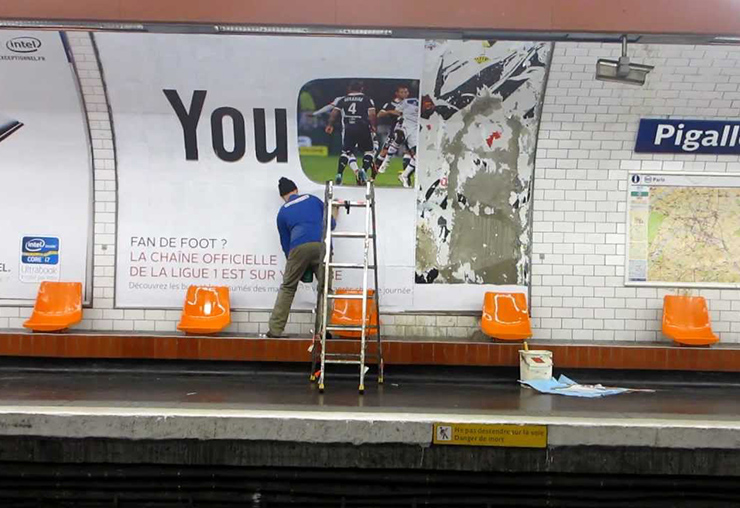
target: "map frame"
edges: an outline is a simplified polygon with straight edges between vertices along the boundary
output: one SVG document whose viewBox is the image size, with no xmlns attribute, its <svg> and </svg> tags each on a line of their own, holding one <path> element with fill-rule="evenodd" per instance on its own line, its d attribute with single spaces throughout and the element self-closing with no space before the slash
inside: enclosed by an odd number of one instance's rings
<svg viewBox="0 0 740 508">
<path fill-rule="evenodd" d="M 697 188 L 728 188 L 737 189 L 740 193 L 740 174 L 711 172 L 651 171 L 632 170 L 627 173 L 624 252 L 624 286 L 629 287 L 709 288 L 714 289 L 740 289 L 740 282 L 697 282 L 649 280 L 649 264 L 646 257 L 644 266 L 645 272 L 644 281 L 634 275 L 639 272 L 641 259 L 632 259 L 632 252 L 641 250 L 638 242 L 632 242 L 633 233 L 632 229 L 635 212 L 649 218 L 650 209 L 649 204 L 649 192 L 645 195 L 635 197 L 634 192 L 643 192 L 651 187 Z M 645 249 L 649 254 L 649 243 L 645 241 Z M 647 201 L 642 203 L 638 200 L 646 197 Z M 648 230 L 649 224 L 643 225 Z"/>
</svg>

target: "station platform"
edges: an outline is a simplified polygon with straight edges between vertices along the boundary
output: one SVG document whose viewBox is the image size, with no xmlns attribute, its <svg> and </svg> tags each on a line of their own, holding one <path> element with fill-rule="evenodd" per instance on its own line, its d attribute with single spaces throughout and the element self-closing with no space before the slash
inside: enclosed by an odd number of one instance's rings
<svg viewBox="0 0 740 508">
<path fill-rule="evenodd" d="M 371 372 L 364 395 L 358 395 L 355 371 L 333 369 L 328 374 L 326 391 L 322 395 L 309 380 L 305 367 L 288 364 L 76 361 L 4 358 L 0 364 L 0 448 L 4 461 L 21 451 L 19 439 L 96 440 L 147 444 L 134 454 L 138 461 L 180 463 L 192 455 L 178 456 L 186 448 L 169 448 L 173 439 L 196 443 L 225 442 L 251 452 L 209 458 L 228 464 L 303 467 L 369 467 L 434 469 L 579 472 L 579 468 L 615 473 L 692 474 L 740 476 L 740 461 L 724 463 L 729 457 L 740 458 L 740 383 L 725 375 L 696 373 L 657 375 L 644 372 L 618 372 L 561 370 L 580 382 L 656 389 L 596 399 L 587 399 L 541 394 L 518 385 L 516 369 L 389 368 L 385 385 L 377 386 Z M 546 426 L 546 447 L 539 449 L 523 446 L 516 455 L 508 447 L 442 446 L 433 443 L 435 424 L 505 424 Z M 655 456 L 681 456 L 689 452 L 693 460 L 655 463 Z M 55 459 L 74 460 L 75 453 L 65 452 Z M 634 457 L 628 465 L 623 461 L 626 450 Z M 504 463 L 493 459 L 504 452 L 508 458 Z M 84 456 L 88 462 L 96 455 L 88 449 Z M 100 462 L 115 461 L 115 457 L 99 457 Z M 604 455 L 604 448 L 621 451 Z M 650 460 L 636 460 L 643 452 Z M 696 459 L 707 451 L 707 461 Z M 166 454 L 156 443 L 165 443 Z M 464 455 L 466 460 L 449 460 Z"/>
<path fill-rule="evenodd" d="M 555 369 L 580 381 L 656 389 L 653 393 L 638 392 L 598 399 L 581 399 L 541 394 L 517 385 L 517 368 L 469 367 L 388 366 L 385 385 L 377 386 L 371 371 L 365 395 L 358 395 L 354 372 L 331 369 L 323 395 L 307 380 L 307 364 L 212 361 L 93 360 L 4 357 L 0 362 L 0 486 L 0 501 L 5 506 L 406 506 L 736 506 L 740 499 L 736 479 L 740 474 L 740 385 L 734 375 L 721 373 Z M 492 426 L 513 425 L 523 429 L 546 428 L 544 447 L 446 446 L 434 443 L 435 424 Z"/>
<path fill-rule="evenodd" d="M 730 360 L 724 360 L 725 372 L 696 359 L 703 355 L 737 355 L 733 347 L 685 348 L 659 345 L 531 344 L 555 351 L 555 371 L 581 382 L 655 390 L 591 399 L 541 394 L 518 385 L 517 344 L 396 342 L 389 338 L 385 384 L 377 385 L 372 365 L 364 395 L 357 394 L 357 372 L 347 366 L 331 366 L 323 395 L 308 379 L 307 339 L 281 339 L 283 346 L 272 351 L 270 339 L 131 336 L 8 334 L 0 336 L 4 356 L 0 360 L 0 484 L 27 485 L 28 496 L 40 502 L 17 506 L 50 506 L 45 495 L 79 506 L 87 491 L 73 489 L 80 477 L 95 478 L 98 500 L 137 498 L 129 506 L 163 506 L 157 483 L 181 490 L 190 478 L 199 485 L 182 494 L 189 504 L 210 506 L 336 506 L 737 506 L 740 500 L 740 384 Z M 435 440 L 440 427 L 545 431 L 540 445 L 527 440 L 451 445 Z M 448 364 L 431 365 L 416 351 L 430 348 Z M 99 348 L 97 357 L 87 358 L 103 340 L 119 346 L 117 356 Z M 141 481 L 152 483 L 146 497 L 135 498 Z M 0 489 L 0 502 L 19 501 Z M 484 352 L 487 365 L 470 361 Z M 673 350 L 685 357 L 676 369 Z M 51 349 L 50 344 L 67 344 L 63 349 Z M 252 502 L 260 491 L 264 502 Z"/>
</svg>

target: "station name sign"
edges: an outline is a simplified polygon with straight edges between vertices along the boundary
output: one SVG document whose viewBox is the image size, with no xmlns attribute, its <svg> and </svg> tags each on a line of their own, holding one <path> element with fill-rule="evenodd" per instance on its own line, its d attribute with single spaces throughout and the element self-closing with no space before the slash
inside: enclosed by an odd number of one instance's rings
<svg viewBox="0 0 740 508">
<path fill-rule="evenodd" d="M 740 121 L 704 120 L 687 120 L 641 119 L 636 140 L 635 152 L 642 153 L 679 153 L 702 154 L 720 154 L 735 155 L 740 154 Z"/>
</svg>

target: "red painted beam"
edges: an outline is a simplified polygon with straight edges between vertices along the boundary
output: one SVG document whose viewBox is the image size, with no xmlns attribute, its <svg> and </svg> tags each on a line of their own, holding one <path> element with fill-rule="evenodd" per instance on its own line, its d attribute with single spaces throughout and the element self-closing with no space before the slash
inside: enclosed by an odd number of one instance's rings
<svg viewBox="0 0 740 508">
<path fill-rule="evenodd" d="M 62 334 L 0 333 L 0 355 L 34 357 L 190 360 L 256 361 L 263 362 L 310 362 L 310 339 L 270 339 L 222 337 Z M 532 342 L 529 349 L 546 349 L 552 351 L 556 367 L 565 368 L 675 370 L 740 372 L 740 348 L 691 348 L 674 346 L 668 343 L 623 345 L 544 343 Z M 468 366 L 518 366 L 518 351 L 522 345 L 517 343 L 468 343 L 388 340 L 384 342 L 385 363 L 389 365 L 445 365 Z M 332 341 L 331 352 L 351 353 L 357 351 L 358 343 L 349 341 Z M 372 344 L 369 350 L 369 364 L 375 351 Z"/>
</svg>

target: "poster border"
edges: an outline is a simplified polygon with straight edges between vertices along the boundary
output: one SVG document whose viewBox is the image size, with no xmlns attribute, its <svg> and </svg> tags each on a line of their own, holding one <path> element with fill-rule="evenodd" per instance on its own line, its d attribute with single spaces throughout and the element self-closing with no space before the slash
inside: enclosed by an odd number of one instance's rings
<svg viewBox="0 0 740 508">
<path fill-rule="evenodd" d="M 87 147 L 87 163 L 90 182 L 88 206 L 87 237 L 85 271 L 85 279 L 83 285 L 83 308 L 93 308 L 94 249 L 95 219 L 94 213 L 95 207 L 95 179 L 92 135 L 88 115 L 87 104 L 83 93 L 79 71 L 65 31 L 57 30 L 58 35 L 69 66 L 78 101 L 86 135 L 85 140 Z M 11 298 L 4 298 L 0 295 L 0 307 L 12 307 L 31 308 L 35 306 L 36 297 L 31 299 Z M 19 30 L 31 32 L 36 30 L 29 28 Z M 93 32 L 85 32 L 91 35 Z"/>
</svg>

